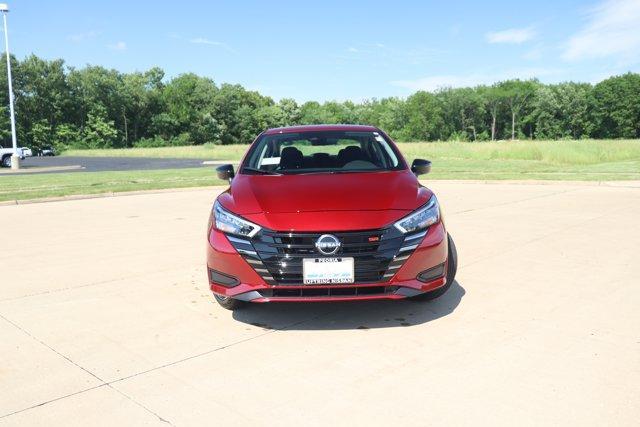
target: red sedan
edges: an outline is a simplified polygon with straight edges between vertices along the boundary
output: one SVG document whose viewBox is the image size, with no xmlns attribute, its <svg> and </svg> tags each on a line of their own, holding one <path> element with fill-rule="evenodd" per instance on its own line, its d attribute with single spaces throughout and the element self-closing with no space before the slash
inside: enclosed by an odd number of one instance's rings
<svg viewBox="0 0 640 427">
<path fill-rule="evenodd" d="M 383 131 L 371 126 L 341 125 L 282 127 L 265 131 L 250 146 L 235 175 L 232 165 L 219 166 L 218 177 L 230 181 L 230 187 L 217 198 L 212 207 L 208 230 L 207 263 L 210 288 L 218 302 L 227 309 L 236 309 L 248 302 L 259 303 L 277 301 L 299 302 L 418 298 L 432 299 L 441 295 L 452 285 L 457 267 L 457 256 L 454 244 L 445 227 L 437 198 L 433 192 L 419 183 L 417 176 L 429 172 L 431 163 L 417 158 L 410 168 L 393 142 Z"/>
</svg>

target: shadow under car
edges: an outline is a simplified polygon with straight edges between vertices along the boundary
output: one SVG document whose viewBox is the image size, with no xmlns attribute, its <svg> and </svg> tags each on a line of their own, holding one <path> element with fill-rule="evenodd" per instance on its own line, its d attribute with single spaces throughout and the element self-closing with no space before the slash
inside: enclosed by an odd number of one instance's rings
<svg viewBox="0 0 640 427">
<path fill-rule="evenodd" d="M 233 312 L 232 317 L 238 321 L 267 329 L 290 330 L 328 330 L 369 329 L 395 327 L 404 327 L 422 324 L 441 318 L 450 314 L 457 308 L 465 294 L 465 289 L 455 280 L 448 291 L 437 299 L 430 301 L 410 300 L 389 300 L 342 302 L 290 303 L 285 302 L 261 304 L 257 303 L 251 304 L 244 308 Z M 271 327 L 273 324 L 286 325 L 278 328 Z M 304 318 L 300 319 L 302 314 Z"/>
</svg>

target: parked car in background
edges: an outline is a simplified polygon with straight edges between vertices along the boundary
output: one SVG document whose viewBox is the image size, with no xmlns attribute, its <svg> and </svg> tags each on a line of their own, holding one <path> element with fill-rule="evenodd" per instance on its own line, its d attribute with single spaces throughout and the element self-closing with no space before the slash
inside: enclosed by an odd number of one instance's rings
<svg viewBox="0 0 640 427">
<path fill-rule="evenodd" d="M 20 149 L 22 152 L 23 157 L 29 157 L 33 156 L 32 150 L 30 148 L 26 147 L 21 147 Z"/>
<path fill-rule="evenodd" d="M 0 147 L 0 165 L 3 167 L 11 167 L 11 157 L 14 153 L 13 148 L 4 148 Z M 23 153 L 21 149 L 20 150 L 19 148 L 18 153 L 21 159 L 25 158 Z"/>
<path fill-rule="evenodd" d="M 44 146 L 46 147 L 42 147 L 38 152 L 38 156 L 55 156 L 56 154 L 55 149 L 51 146 Z"/>
</svg>

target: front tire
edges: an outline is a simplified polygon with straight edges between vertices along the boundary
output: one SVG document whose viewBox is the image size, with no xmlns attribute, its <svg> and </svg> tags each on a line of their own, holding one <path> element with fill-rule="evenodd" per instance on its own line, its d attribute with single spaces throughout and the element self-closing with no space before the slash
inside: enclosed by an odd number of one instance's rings
<svg viewBox="0 0 640 427">
<path fill-rule="evenodd" d="M 428 301 L 433 300 L 443 295 L 451 286 L 455 279 L 455 276 L 457 272 L 457 267 L 458 261 L 457 250 L 454 242 L 451 236 L 447 232 L 448 244 L 447 273 L 447 280 L 444 286 L 429 292 L 424 293 L 410 298 L 413 300 L 420 301 Z"/>
<path fill-rule="evenodd" d="M 248 303 L 229 297 L 219 296 L 221 295 L 214 294 L 214 296 L 219 305 L 228 310 L 234 311 L 243 307 Z"/>
<path fill-rule="evenodd" d="M 11 155 L 7 155 L 2 158 L 2 166 L 7 168 L 11 167 Z"/>
</svg>

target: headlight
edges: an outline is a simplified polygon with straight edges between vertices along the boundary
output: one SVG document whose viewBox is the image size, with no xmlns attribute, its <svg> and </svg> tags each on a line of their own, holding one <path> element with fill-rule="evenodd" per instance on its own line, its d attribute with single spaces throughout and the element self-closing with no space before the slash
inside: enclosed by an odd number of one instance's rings
<svg viewBox="0 0 640 427">
<path fill-rule="evenodd" d="M 395 223 L 394 226 L 404 234 L 424 229 L 440 221 L 440 212 L 439 205 L 435 196 L 432 196 L 427 204 L 408 216 Z"/>
<path fill-rule="evenodd" d="M 261 228 L 261 227 L 230 213 L 224 209 L 218 201 L 215 201 L 213 209 L 213 213 L 216 229 L 226 233 L 249 237 L 250 238 L 254 236 Z"/>
</svg>

